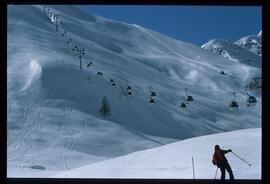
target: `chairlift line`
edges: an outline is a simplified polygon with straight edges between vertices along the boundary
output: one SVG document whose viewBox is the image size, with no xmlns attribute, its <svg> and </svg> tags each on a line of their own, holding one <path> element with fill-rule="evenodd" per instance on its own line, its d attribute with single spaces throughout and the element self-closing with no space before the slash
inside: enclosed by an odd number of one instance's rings
<svg viewBox="0 0 270 184">
<path fill-rule="evenodd" d="M 46 8 L 45 4 L 44 7 L 44 12 L 46 15 L 46 11 L 49 16 L 55 20 L 56 31 L 58 31 L 59 25 L 60 24 L 63 29 L 61 34 L 63 38 L 67 33 L 67 31 L 66 26 L 62 25 L 62 21 L 59 14 L 54 14 L 51 10 L 50 8 Z M 188 89 L 184 87 L 185 93 L 185 97 L 184 95 L 185 102 L 180 103 L 180 107 L 182 110 L 186 110 L 188 102 L 190 102 L 194 101 L 193 96 L 189 95 L 188 93 Z M 253 80 L 245 87 L 249 87 L 252 91 L 256 89 L 261 88 L 261 84 L 259 84 L 258 80 L 262 79 L 259 77 L 255 77 L 251 79 Z M 256 98 L 248 93 L 246 88 L 246 93 L 247 97 L 246 102 L 246 106 L 249 107 L 255 106 L 257 102 Z M 78 52 L 79 54 L 78 59 L 79 57 L 80 63 L 80 69 L 82 69 L 82 58 L 84 54 L 85 56 L 85 50 L 81 47 L 80 50 L 76 44 L 73 48 L 71 46 L 73 52 Z M 233 92 L 234 98 L 229 104 L 229 109 L 232 113 L 233 112 L 237 111 L 239 106 L 237 101 L 236 100 L 236 94 L 237 93 Z M 155 102 L 155 98 L 157 95 L 155 91 L 150 87 L 150 97 L 149 104 L 154 104 Z M 131 86 L 128 85 L 125 91 L 127 97 L 128 96 L 132 96 L 132 91 Z M 110 83 L 112 87 L 116 86 L 114 79 L 110 79 Z M 103 77 L 103 73 L 99 71 L 97 71 L 97 77 Z M 70 37 L 66 42 L 68 45 L 71 44 L 72 40 Z M 92 65 L 93 65 L 92 61 L 88 63 L 86 63 L 87 68 L 88 68 Z M 226 74 L 223 69 L 219 72 L 223 75 L 227 75 Z"/>
</svg>

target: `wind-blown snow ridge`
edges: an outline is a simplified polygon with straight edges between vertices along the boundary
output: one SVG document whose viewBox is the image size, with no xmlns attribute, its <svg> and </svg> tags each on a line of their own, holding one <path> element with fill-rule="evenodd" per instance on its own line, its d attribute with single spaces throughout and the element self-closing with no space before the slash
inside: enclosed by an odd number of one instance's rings
<svg viewBox="0 0 270 184">
<path fill-rule="evenodd" d="M 237 45 L 242 46 L 240 47 L 245 48 L 254 53 L 260 56 L 262 55 L 262 41 L 261 39 L 262 35 L 262 31 L 261 31 L 257 34 L 259 35 L 254 35 L 241 38 L 238 40 L 234 42 Z"/>
<path fill-rule="evenodd" d="M 170 178 L 189 179 L 193 177 L 192 166 L 192 156 L 194 159 L 195 173 L 196 179 L 213 179 L 216 168 L 211 162 L 215 144 L 219 144 L 224 149 L 231 149 L 238 155 L 240 155 L 252 165 L 249 166 L 231 153 L 226 154 L 235 176 L 235 179 L 261 179 L 261 129 L 249 129 L 229 132 L 210 135 L 193 138 L 166 145 L 156 148 L 136 152 L 131 154 L 94 164 L 78 168 L 52 176 L 54 178 L 153 178 Z M 218 173 L 217 178 L 220 178 L 220 170 Z"/>
<path fill-rule="evenodd" d="M 39 61 L 34 60 L 36 59 L 31 59 L 30 65 L 29 66 L 29 70 L 28 79 L 25 86 L 24 86 L 23 90 L 27 89 L 26 88 L 31 86 L 32 82 L 34 82 L 35 79 L 36 81 L 38 77 L 40 77 L 42 71 L 41 67 L 38 62 Z"/>
<path fill-rule="evenodd" d="M 241 63 L 234 62 L 211 53 L 197 46 L 177 40 L 140 26 L 113 21 L 86 12 L 75 6 L 47 6 L 44 13 L 44 6 L 10 5 L 8 9 L 8 76 L 8 113 L 7 117 L 8 125 L 8 177 L 42 177 L 51 175 L 55 172 L 72 169 L 81 166 L 124 155 L 137 151 L 151 148 L 192 137 L 220 132 L 261 126 L 261 98 L 260 91 L 251 91 L 258 101 L 256 107 L 246 107 L 246 97 L 244 86 L 255 76 L 261 76 L 261 68 L 254 67 Z M 98 113 L 103 96 L 107 97 L 112 110 L 110 117 L 102 118 Z M 52 13 L 60 14 L 62 23 L 57 33 L 54 21 L 50 19 L 47 12 L 49 8 Z M 236 99 L 239 104 L 239 111 L 232 113 L 228 111 L 228 104 L 234 99 L 232 92 L 236 92 Z M 193 96 L 194 101 L 187 104 L 187 111 L 180 110 L 180 104 L 185 101 L 185 87 L 188 94 Z M 79 55 L 71 50 L 76 46 L 86 49 L 82 59 L 82 71 L 79 67 Z M 150 88 L 156 92 L 155 103 L 152 107 L 149 103 L 151 93 Z M 122 95 L 127 86 L 131 86 L 133 95 L 129 97 Z M 110 84 L 110 79 L 114 79 L 117 83 L 114 89 Z M 104 73 L 102 78 L 97 77 L 97 71 Z M 219 74 L 221 69 L 225 71 L 226 75 Z M 92 60 L 92 65 L 87 67 Z"/>
<path fill-rule="evenodd" d="M 203 45 L 201 47 L 205 49 L 222 56 L 223 57 L 233 61 L 238 62 L 249 65 L 255 67 L 261 67 L 261 57 L 258 55 L 243 47 L 243 45 L 249 45 L 245 42 L 247 42 L 247 37 L 243 38 L 238 41 L 233 43 L 233 42 L 226 40 L 221 40 L 215 39 L 211 40 Z"/>
</svg>

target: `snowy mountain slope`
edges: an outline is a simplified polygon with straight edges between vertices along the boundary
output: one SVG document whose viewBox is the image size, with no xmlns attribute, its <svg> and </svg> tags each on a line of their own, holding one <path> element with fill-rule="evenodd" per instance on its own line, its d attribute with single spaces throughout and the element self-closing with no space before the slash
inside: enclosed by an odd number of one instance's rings
<svg viewBox="0 0 270 184">
<path fill-rule="evenodd" d="M 159 146 L 182 139 L 219 132 L 261 126 L 261 99 L 260 92 L 253 92 L 259 103 L 254 107 L 245 107 L 246 96 L 243 87 L 249 82 L 252 77 L 261 75 L 261 69 L 238 63 L 214 55 L 194 45 L 179 41 L 136 25 L 122 23 L 106 19 L 83 11 L 75 6 L 48 6 L 53 12 L 61 15 L 62 24 L 59 28 L 59 32 L 55 31 L 54 21 L 43 12 L 43 6 L 17 6 L 9 5 L 8 10 L 8 107 L 8 177 L 26 176 L 30 177 L 47 176 L 60 170 L 66 170 L 141 150 Z M 107 97 L 112 110 L 111 117 L 102 118 L 98 113 L 103 95 Z M 188 88 L 188 93 L 194 97 L 194 102 L 187 105 L 187 111 L 181 111 L 179 105 L 183 102 L 184 88 Z M 233 98 L 231 92 L 236 92 L 239 105 L 239 111 L 234 113 L 228 112 L 228 104 Z M 83 69 L 79 70 L 79 62 L 78 55 L 71 50 L 75 45 L 86 50 L 83 59 Z M 153 107 L 148 104 L 150 94 L 149 85 L 157 94 L 156 102 Z M 123 96 L 121 85 L 125 89 L 129 84 L 132 88 L 133 97 Z M 112 88 L 109 81 L 112 77 L 116 82 L 116 87 Z M 96 77 L 97 71 L 103 71 L 103 78 Z M 68 32 L 65 36 L 61 36 L 65 26 Z M 221 68 L 226 71 L 227 75 L 220 75 Z M 88 68 L 86 66 L 91 60 L 94 64 Z M 70 45 L 66 43 L 69 38 L 73 39 Z"/>
<path fill-rule="evenodd" d="M 255 67 L 261 67 L 261 57 L 253 52 L 252 52 L 244 47 L 242 47 L 242 44 L 245 45 L 247 39 L 245 38 L 251 38 L 249 37 L 244 38 L 234 43 L 230 41 L 226 40 L 220 40 L 216 39 L 212 40 L 201 46 L 203 48 L 219 55 L 230 60 L 238 62 L 249 65 Z"/>
<path fill-rule="evenodd" d="M 259 35 L 254 35 L 241 38 L 238 40 L 234 42 L 237 45 L 241 47 L 245 48 L 254 53 L 260 56 L 262 55 L 262 31 L 261 31 L 257 34 Z"/>
<path fill-rule="evenodd" d="M 193 138 L 178 142 L 147 150 L 140 151 L 116 158 L 85 166 L 68 171 L 52 176 L 55 178 L 135 178 L 184 178 L 189 179 L 193 178 L 192 163 L 192 156 L 194 159 L 195 175 L 197 179 L 214 179 L 216 168 L 211 162 L 215 144 L 219 144 L 224 149 L 232 149 L 236 154 L 241 156 L 251 164 L 251 167 L 242 161 L 232 153 L 225 154 L 231 166 L 236 179 L 261 179 L 261 128 L 256 129 L 248 129 L 215 134 Z M 220 178 L 220 171 L 218 171 L 217 178 Z"/>
</svg>

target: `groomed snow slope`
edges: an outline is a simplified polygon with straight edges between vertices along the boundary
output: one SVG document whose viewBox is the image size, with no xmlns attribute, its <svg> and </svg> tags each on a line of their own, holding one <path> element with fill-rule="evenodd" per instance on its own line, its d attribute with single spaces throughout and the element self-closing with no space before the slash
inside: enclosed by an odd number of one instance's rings
<svg viewBox="0 0 270 184">
<path fill-rule="evenodd" d="M 192 163 L 192 157 L 194 158 L 195 176 L 198 179 L 214 179 L 216 168 L 212 163 L 212 157 L 215 144 L 219 144 L 224 149 L 231 149 L 238 155 L 242 157 L 252 165 L 249 166 L 231 153 L 225 154 L 232 168 L 236 180 L 237 179 L 261 179 L 261 128 L 256 129 L 248 129 L 210 135 L 193 138 L 152 149 L 140 151 L 127 155 L 109 160 L 86 166 L 78 168 L 53 176 L 55 178 L 139 178 L 164 178 L 162 179 L 172 178 L 189 179 L 193 178 Z M 220 178 L 220 171 L 218 171 L 217 178 Z"/>
<path fill-rule="evenodd" d="M 234 62 L 212 54 L 197 46 L 176 40 L 156 32 L 135 25 L 122 23 L 106 19 L 83 11 L 75 6 L 46 6 L 54 13 L 60 14 L 63 24 L 56 33 L 54 23 L 43 11 L 43 6 L 8 5 L 8 61 L 7 65 L 8 111 L 7 119 L 8 123 L 8 177 L 45 177 L 62 170 L 68 170 L 84 165 L 131 153 L 135 151 L 156 147 L 179 140 L 213 133 L 261 126 L 261 98 L 260 91 L 253 92 L 259 102 L 256 106 L 251 108 L 245 106 L 246 97 L 244 87 L 252 77 L 261 75 L 261 69 L 243 64 Z M 112 110 L 111 117 L 102 118 L 98 113 L 103 95 L 107 97 Z M 188 93 L 193 96 L 194 102 L 187 105 L 187 111 L 181 111 L 179 105 L 183 102 L 184 88 L 188 88 Z M 231 92 L 236 92 L 239 105 L 239 111 L 232 113 L 228 111 L 228 104 L 233 98 Z M 83 58 L 83 69 L 79 70 L 79 62 L 78 55 L 71 50 L 76 45 L 87 50 Z M 156 102 L 153 107 L 148 104 L 150 94 L 149 85 L 157 94 Z M 123 97 L 121 87 L 126 88 L 128 84 L 132 87 L 133 97 Z M 112 88 L 109 82 L 110 77 L 116 80 L 116 87 Z M 103 71 L 103 78 L 96 78 L 97 71 Z M 64 26 L 68 31 L 65 36 L 61 36 Z M 93 60 L 93 66 L 87 68 L 86 64 Z M 226 71 L 227 75 L 219 74 L 221 68 Z M 72 43 L 65 42 L 72 37 Z"/>
</svg>

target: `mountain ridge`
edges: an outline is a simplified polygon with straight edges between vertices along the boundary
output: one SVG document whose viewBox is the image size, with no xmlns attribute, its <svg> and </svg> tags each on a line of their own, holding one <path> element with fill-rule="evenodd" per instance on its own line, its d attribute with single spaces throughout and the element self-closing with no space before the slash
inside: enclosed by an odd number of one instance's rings
<svg viewBox="0 0 270 184">
<path fill-rule="evenodd" d="M 243 37 L 236 41 L 225 40 L 219 39 L 213 39 L 209 41 L 201 46 L 204 49 L 228 59 L 233 61 L 242 63 L 247 64 L 254 67 L 261 67 L 261 51 L 262 53 L 261 44 L 261 38 L 262 32 L 261 32 L 257 35 L 255 35 Z"/>
</svg>

